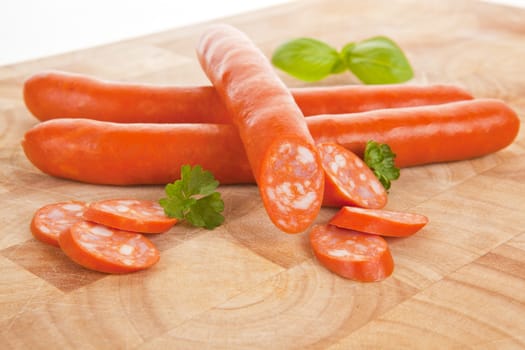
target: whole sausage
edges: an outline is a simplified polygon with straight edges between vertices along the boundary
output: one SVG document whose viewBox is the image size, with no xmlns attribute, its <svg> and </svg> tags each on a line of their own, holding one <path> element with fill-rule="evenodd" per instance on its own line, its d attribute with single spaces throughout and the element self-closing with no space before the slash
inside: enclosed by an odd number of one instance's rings
<svg viewBox="0 0 525 350">
<path fill-rule="evenodd" d="M 140 123 L 128 124 L 104 122 L 87 119 L 55 119 L 40 123 L 28 130 L 22 143 L 26 156 L 37 168 L 51 175 L 89 183 L 119 185 L 146 184 L 167 184 L 179 178 L 181 165 L 200 165 L 205 169 L 211 171 L 220 184 L 253 183 L 254 179 L 238 134 L 232 125 L 220 124 L 144 124 Z"/>
<path fill-rule="evenodd" d="M 205 169 L 210 170 L 222 184 L 253 183 L 254 179 L 238 134 L 233 126 L 212 124 L 122 124 L 83 119 L 55 119 L 38 124 L 26 132 L 22 145 L 27 158 L 43 172 L 55 176 L 90 183 L 120 185 L 153 184 L 166 184 L 178 178 L 181 165 L 185 164 L 200 165 Z M 518 132 L 520 121 L 515 112 L 500 100 L 479 99 L 442 105 L 371 111 L 347 116 L 323 116 L 306 118 L 308 126 L 316 142 L 335 142 L 362 157 L 366 142 L 372 139 L 378 142 L 389 144 L 396 155 L 396 166 L 403 167 L 469 159 L 498 151 L 512 143 Z"/>
<path fill-rule="evenodd" d="M 269 217 L 276 226 L 286 233 L 299 233 L 309 227 L 316 218 L 322 204 L 324 181 L 324 176 L 321 161 L 303 115 L 288 90 L 264 55 L 245 34 L 228 25 L 214 25 L 207 29 L 201 38 L 197 47 L 197 55 L 204 71 L 212 83 L 224 104 L 241 139 L 264 205 Z"/>
<path fill-rule="evenodd" d="M 363 155 L 367 140 L 373 140 L 380 143 L 388 144 L 396 155 L 395 162 L 396 167 L 406 167 L 431 163 L 457 161 L 481 156 L 500 150 L 512 143 L 519 131 L 520 120 L 517 114 L 503 101 L 494 99 L 478 99 L 469 101 L 462 101 L 433 106 L 426 106 L 370 111 L 352 115 L 352 118 L 340 118 L 330 115 L 325 115 L 314 119 L 308 118 L 308 127 L 317 142 L 335 142 L 351 150 L 359 156 Z"/>
<path fill-rule="evenodd" d="M 128 123 L 231 123 L 231 119 L 223 103 L 212 86 L 176 86 L 128 83 L 102 80 L 85 75 L 56 71 L 47 71 L 32 75 L 24 82 L 23 95 L 26 106 L 33 115 L 41 121 L 58 118 L 86 118 L 107 121 Z M 417 85 L 351 85 L 339 86 L 294 88 L 290 90 L 296 102 L 305 116 L 324 114 L 338 114 L 360 112 L 377 109 L 439 104 L 472 99 L 472 95 L 460 87 L 447 84 Z"/>
</svg>

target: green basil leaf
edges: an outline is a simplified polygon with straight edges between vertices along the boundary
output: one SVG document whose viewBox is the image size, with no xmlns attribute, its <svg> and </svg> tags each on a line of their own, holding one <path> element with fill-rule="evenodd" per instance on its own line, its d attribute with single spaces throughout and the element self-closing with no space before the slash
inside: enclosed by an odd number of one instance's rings
<svg viewBox="0 0 525 350">
<path fill-rule="evenodd" d="M 331 74 L 340 73 L 346 70 L 346 66 L 342 60 L 338 51 L 327 44 L 318 40 L 309 38 L 300 38 L 285 43 L 277 48 L 272 57 L 272 61 L 273 65 L 291 75 L 303 81 L 312 82 L 320 80 Z"/>
<path fill-rule="evenodd" d="M 391 84 L 404 82 L 410 80 L 413 76 L 413 70 L 403 52 L 393 41 L 386 37 L 378 36 L 356 43 L 349 44 L 344 47 L 341 54 L 346 65 L 364 84 Z"/>
</svg>

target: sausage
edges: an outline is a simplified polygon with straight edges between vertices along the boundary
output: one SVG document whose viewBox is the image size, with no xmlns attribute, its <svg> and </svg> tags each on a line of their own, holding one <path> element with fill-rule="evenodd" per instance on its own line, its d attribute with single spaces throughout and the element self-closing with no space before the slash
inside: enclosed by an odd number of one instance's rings
<svg viewBox="0 0 525 350">
<path fill-rule="evenodd" d="M 198 165 L 212 172 L 221 184 L 254 183 L 254 178 L 237 131 L 230 125 L 208 124 L 122 124 L 83 119 L 58 119 L 39 123 L 26 132 L 22 144 L 26 156 L 38 169 L 50 175 L 89 183 L 119 185 L 156 184 L 168 184 L 179 177 L 180 167 L 185 164 Z M 500 100 L 480 99 L 430 107 L 416 107 L 366 112 L 344 116 L 326 116 L 311 117 L 306 120 L 313 137 L 318 143 L 335 142 L 362 157 L 368 139 L 389 144 L 396 155 L 395 163 L 399 167 L 404 167 L 474 158 L 498 151 L 512 143 L 518 132 L 520 121 L 515 112 Z"/>
<path fill-rule="evenodd" d="M 380 236 L 349 230 L 342 229 L 332 225 L 314 225 L 311 231 L 309 237 L 312 250 L 319 263 L 329 270 L 342 277 L 356 281 L 367 282 L 381 281 L 392 274 L 394 267 L 394 262 L 389 248 L 386 241 Z"/>
<path fill-rule="evenodd" d="M 77 222 L 83 220 L 82 216 L 87 206 L 86 203 L 79 201 L 68 201 L 45 205 L 36 211 L 31 221 L 30 230 L 35 238 L 45 243 L 58 247 L 58 236 L 65 231 L 69 230 L 70 227 Z"/>
<path fill-rule="evenodd" d="M 426 216 L 420 214 L 387 210 L 368 209 L 346 206 L 344 206 L 335 214 L 329 222 L 330 224 L 341 228 L 354 230 L 383 236 L 402 237 L 410 236 L 418 231 L 427 224 L 429 220 Z"/>
<path fill-rule="evenodd" d="M 83 215 L 84 219 L 100 224 L 121 230 L 142 233 L 162 233 L 167 231 L 176 224 L 177 220 L 166 216 L 162 207 L 156 202 L 147 200 L 127 199 L 111 199 L 93 202 L 88 206 Z"/>
<path fill-rule="evenodd" d="M 473 99 L 472 95 L 464 89 L 456 85 L 446 84 L 416 85 L 412 84 L 389 84 L 384 85 L 350 85 L 291 89 L 294 98 L 306 117 L 325 114 L 341 114 L 356 113 L 381 109 L 435 105 Z"/>
<path fill-rule="evenodd" d="M 37 124 L 26 133 L 22 143 L 26 156 L 37 168 L 51 175 L 89 183 L 119 185 L 144 184 L 168 184 L 179 178 L 182 165 L 200 165 L 205 169 L 211 171 L 220 184 L 253 183 L 254 179 L 239 136 L 234 126 L 222 124 L 122 124 L 83 119 L 56 119 Z"/>
<path fill-rule="evenodd" d="M 504 101 L 493 99 L 478 99 L 470 101 L 462 101 L 433 106 L 426 106 L 381 110 L 364 112 L 349 118 L 339 118 L 327 115 L 312 120 L 308 125 L 317 142 L 334 142 L 342 145 L 362 157 L 367 140 L 373 140 L 380 143 L 388 144 L 396 155 L 395 165 L 400 168 L 431 163 L 457 161 L 482 156 L 499 150 L 509 145 L 518 134 L 520 122 L 518 115 Z"/>
<path fill-rule="evenodd" d="M 130 83 L 107 81 L 85 75 L 56 71 L 47 71 L 32 75 L 25 82 L 23 88 L 23 96 L 27 109 L 41 121 L 58 118 L 87 118 L 105 121 L 128 123 L 231 123 L 231 118 L 223 103 L 212 86 L 174 86 Z M 458 86 L 445 84 L 419 85 L 352 85 L 325 87 L 310 87 L 290 89 L 295 100 L 305 116 L 359 112 L 376 109 L 439 104 L 456 101 L 473 99 L 472 95 Z"/>
<path fill-rule="evenodd" d="M 351 205 L 366 208 L 381 208 L 385 206 L 387 202 L 387 193 L 385 189 L 365 162 L 352 152 L 337 144 L 333 143 L 319 143 L 317 146 L 323 163 L 323 167 L 325 171 L 325 191 L 323 205 L 338 207 L 345 205 Z"/>
<path fill-rule="evenodd" d="M 145 269 L 150 267 L 157 263 L 160 257 L 160 253 L 150 240 L 141 234 L 128 232 L 110 228 L 109 227 L 83 220 L 76 223 L 68 230 L 62 233 L 58 239 L 60 247 L 69 258 L 78 264 L 86 268 L 96 271 L 107 273 L 127 273 Z"/>
<path fill-rule="evenodd" d="M 227 109 L 238 132 L 246 153 L 265 208 L 271 221 L 283 231 L 289 233 L 298 233 L 308 228 L 316 218 L 321 206 L 323 197 L 324 175 L 320 159 L 302 113 L 295 102 L 290 92 L 279 78 L 268 60 L 245 34 L 228 25 L 214 25 L 205 31 L 197 47 L 197 55 L 201 65 Z"/>
</svg>

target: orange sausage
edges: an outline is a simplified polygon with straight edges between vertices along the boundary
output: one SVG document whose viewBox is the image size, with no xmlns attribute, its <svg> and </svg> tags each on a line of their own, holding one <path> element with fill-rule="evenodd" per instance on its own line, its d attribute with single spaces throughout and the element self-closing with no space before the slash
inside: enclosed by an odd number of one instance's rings
<svg viewBox="0 0 525 350">
<path fill-rule="evenodd" d="M 317 225 L 312 228 L 309 236 L 312 249 L 319 263 L 331 271 L 342 277 L 363 282 L 371 282 L 383 280 L 392 274 L 394 267 L 393 259 L 389 248 L 385 240 L 380 236 L 349 230 L 341 229 L 331 225 Z"/>
<path fill-rule="evenodd" d="M 167 231 L 176 224 L 177 220 L 166 216 L 162 207 L 157 202 L 145 200 L 127 199 L 112 199 L 93 202 L 88 206 L 83 215 L 85 219 L 93 222 L 121 230 L 142 233 L 162 233 Z"/>
<path fill-rule="evenodd" d="M 185 164 L 200 165 L 205 169 L 210 170 L 222 184 L 253 183 L 254 179 L 238 134 L 232 125 L 204 124 L 123 124 L 81 119 L 55 119 L 38 124 L 26 132 L 22 145 L 27 158 L 43 172 L 58 177 L 91 183 L 119 185 L 154 184 L 168 184 L 179 177 L 180 167 Z M 500 100 L 481 99 L 430 107 L 419 107 L 372 111 L 346 116 L 323 116 L 306 118 L 308 126 L 316 142 L 336 142 L 362 157 L 367 140 L 389 144 L 396 155 L 396 166 L 403 167 L 474 158 L 498 151 L 512 143 L 518 132 L 520 122 L 516 113 Z"/>
<path fill-rule="evenodd" d="M 339 210 L 329 222 L 330 224 L 341 228 L 354 230 L 383 236 L 402 237 L 410 236 L 418 231 L 428 223 L 428 218 L 420 214 L 386 210 L 368 209 L 346 206 Z"/>
<path fill-rule="evenodd" d="M 363 155 L 367 140 L 388 144 L 396 155 L 395 161 L 396 167 L 406 167 L 431 163 L 457 161 L 482 156 L 500 150 L 512 143 L 519 131 L 520 120 L 517 114 L 504 102 L 496 99 L 478 99 L 470 101 L 462 101 L 433 106 L 426 106 L 369 111 L 357 114 L 352 114 L 352 118 L 340 118 L 328 115 L 313 119 L 308 117 L 308 127 L 317 142 L 336 142 L 360 156 Z"/>
<path fill-rule="evenodd" d="M 22 143 L 27 157 L 37 168 L 51 175 L 90 183 L 120 185 L 143 184 L 166 184 L 174 181 L 180 177 L 180 169 L 184 164 L 199 165 L 213 173 L 215 177 L 221 184 L 244 183 L 253 183 L 254 179 L 238 134 L 232 125 L 206 124 L 129 124 L 113 123 L 84 119 L 55 119 L 38 124 L 27 132 Z"/>
<path fill-rule="evenodd" d="M 371 170 L 360 158 L 350 151 L 339 145 L 334 143 L 321 143 L 317 145 L 322 160 L 325 173 L 325 192 L 323 201 L 323 205 L 339 207 L 345 205 L 352 205 L 367 208 L 381 208 L 385 206 L 387 201 L 387 193 L 385 189 Z"/>
<path fill-rule="evenodd" d="M 157 263 L 160 257 L 160 253 L 152 243 L 152 242 L 139 233 L 133 233 L 114 229 L 101 225 L 87 221 L 80 221 L 59 236 L 58 240 L 61 248 L 68 257 L 75 262 L 84 267 L 93 270 L 106 273 L 127 273 L 145 269 L 150 267 Z"/>
<path fill-rule="evenodd" d="M 68 201 L 66 202 L 54 203 L 42 207 L 36 211 L 31 222 L 30 227 L 32 233 L 35 238 L 43 242 L 57 247 L 59 246 L 58 239 L 60 234 L 70 229 L 71 226 L 77 222 L 83 220 L 82 216 L 87 206 L 86 203 L 78 201 Z"/>
<path fill-rule="evenodd" d="M 231 118 L 224 105 L 212 86 L 168 86 L 107 81 L 85 75 L 56 71 L 48 71 L 33 75 L 24 82 L 23 95 L 26 106 L 33 115 L 41 121 L 58 118 L 86 118 L 107 121 L 127 123 L 231 123 Z M 360 112 L 377 109 L 439 104 L 456 101 L 473 99 L 472 95 L 458 86 L 444 84 L 422 85 L 355 85 L 295 88 L 290 90 L 296 102 L 305 116 L 324 114 L 338 114 Z"/>
<path fill-rule="evenodd" d="M 323 199 L 324 175 L 320 159 L 302 113 L 295 102 L 291 94 L 261 51 L 243 33 L 228 25 L 216 25 L 209 28 L 201 38 L 197 48 L 197 55 L 204 71 L 214 86 L 219 96 L 225 105 L 239 134 L 265 207 L 269 217 L 276 226 L 286 233 L 299 233 L 309 227 L 317 216 Z"/>
</svg>

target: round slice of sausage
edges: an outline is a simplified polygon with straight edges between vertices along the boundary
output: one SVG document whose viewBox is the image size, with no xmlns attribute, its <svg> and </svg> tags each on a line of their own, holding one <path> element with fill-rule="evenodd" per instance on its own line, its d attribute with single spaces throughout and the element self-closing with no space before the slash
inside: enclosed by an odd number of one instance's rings
<svg viewBox="0 0 525 350">
<path fill-rule="evenodd" d="M 61 234 L 58 239 L 60 247 L 69 258 L 83 267 L 93 270 L 106 273 L 127 273 L 145 269 L 150 267 L 156 263 L 160 257 L 160 253 L 150 240 L 141 234 L 137 233 L 118 230 L 102 225 L 86 221 L 80 221 L 72 226 L 69 230 Z"/>
<path fill-rule="evenodd" d="M 156 202 L 147 200 L 125 199 L 111 199 L 92 202 L 84 213 L 84 218 L 89 221 L 122 230 L 143 233 L 160 233 L 168 231 L 178 220 L 166 216 L 162 207 Z"/>
<path fill-rule="evenodd" d="M 392 274 L 394 266 L 392 255 L 386 241 L 380 236 L 349 230 L 342 229 L 332 225 L 315 225 L 310 232 L 310 241 L 313 252 L 320 264 L 341 277 L 362 282 L 368 282 L 379 281 L 384 279 Z"/>
<path fill-rule="evenodd" d="M 315 147 L 309 145 L 297 140 L 274 143 L 272 152 L 268 152 L 268 157 L 264 163 L 262 174 L 258 180 L 258 184 L 264 205 L 270 218 L 278 228 L 287 233 L 293 234 L 305 231 L 312 223 L 318 215 L 323 199 L 324 175 Z"/>
<path fill-rule="evenodd" d="M 79 201 L 68 201 L 64 202 L 54 203 L 42 207 L 35 212 L 30 225 L 31 232 L 35 238 L 45 243 L 58 247 L 58 236 L 69 229 L 74 224 L 79 221 L 83 220 L 83 213 L 87 207 L 86 203 Z"/>
<path fill-rule="evenodd" d="M 321 143 L 317 145 L 325 173 L 325 189 L 323 205 L 328 206 L 341 206 L 348 205 L 366 208 L 374 208 L 378 209 L 384 207 L 387 202 L 387 192 L 372 171 L 357 155 L 340 145 L 333 143 Z"/>
<path fill-rule="evenodd" d="M 368 209 L 346 206 L 339 210 L 330 221 L 331 224 L 341 228 L 350 229 L 373 234 L 396 237 L 405 237 L 415 233 L 428 223 L 428 218 L 420 214 L 394 211 L 375 209 Z"/>
</svg>

